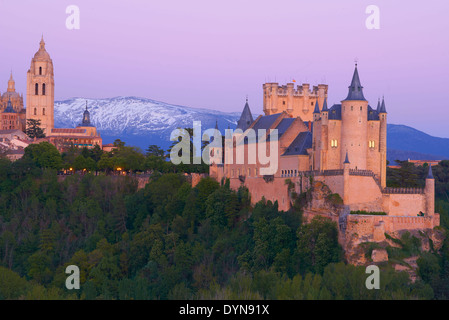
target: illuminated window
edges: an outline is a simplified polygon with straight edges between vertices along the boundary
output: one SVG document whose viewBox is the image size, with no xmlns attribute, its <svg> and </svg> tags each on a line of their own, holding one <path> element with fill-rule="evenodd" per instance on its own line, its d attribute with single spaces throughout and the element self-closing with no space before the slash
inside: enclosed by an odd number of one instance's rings
<svg viewBox="0 0 449 320">
<path fill-rule="evenodd" d="M 369 148 L 375 148 L 375 141 L 374 140 L 370 140 L 369 143 Z"/>
<path fill-rule="evenodd" d="M 331 142 L 331 147 L 335 148 L 338 147 L 338 143 L 336 139 L 332 139 Z"/>
</svg>

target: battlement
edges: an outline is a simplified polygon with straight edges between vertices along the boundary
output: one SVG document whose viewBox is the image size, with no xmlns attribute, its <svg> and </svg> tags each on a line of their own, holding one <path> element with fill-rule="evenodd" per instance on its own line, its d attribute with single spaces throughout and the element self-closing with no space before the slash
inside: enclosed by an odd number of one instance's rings
<svg viewBox="0 0 449 320">
<path fill-rule="evenodd" d="M 387 194 L 424 194 L 425 192 L 424 188 L 397 188 L 387 187 L 382 190 L 382 193 Z"/>
<path fill-rule="evenodd" d="M 310 90 L 310 84 L 305 83 L 301 85 L 297 85 L 296 90 L 294 87 L 294 83 L 288 83 L 285 85 L 279 85 L 279 83 L 265 83 L 263 86 L 264 91 L 268 91 L 270 94 L 274 94 L 280 96 L 288 96 L 288 95 L 300 97 L 301 96 L 318 96 L 321 90 L 327 97 L 328 85 L 322 84 L 317 85 L 312 87 L 312 90 Z"/>
</svg>

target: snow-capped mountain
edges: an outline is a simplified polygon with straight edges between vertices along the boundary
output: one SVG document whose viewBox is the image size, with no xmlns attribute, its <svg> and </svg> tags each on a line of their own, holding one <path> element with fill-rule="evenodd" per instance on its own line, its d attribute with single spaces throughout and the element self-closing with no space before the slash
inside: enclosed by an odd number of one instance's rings
<svg viewBox="0 0 449 320">
<path fill-rule="evenodd" d="M 144 150 L 152 143 L 166 149 L 171 145 L 170 134 L 175 128 L 193 128 L 193 121 L 201 121 L 203 131 L 210 128 L 214 128 L 216 120 L 221 133 L 229 127 L 235 129 L 237 121 L 240 117 L 241 112 L 229 113 L 206 109 L 200 109 L 174 105 L 145 98 L 131 97 L 114 97 L 116 98 L 96 99 L 75 98 L 67 100 L 55 102 L 55 128 L 74 128 L 81 122 L 83 113 L 86 107 L 86 101 L 91 117 L 91 122 L 96 126 L 102 137 L 104 144 L 110 143 L 119 138 L 128 145 L 136 146 Z M 420 159 L 449 159 L 449 139 L 433 137 L 410 127 L 401 125 L 388 124 L 387 130 L 388 142 L 388 159 L 391 163 L 395 160 Z M 258 116 L 253 114 L 254 120 Z"/>
<path fill-rule="evenodd" d="M 170 133 L 177 128 L 193 128 L 193 121 L 201 121 L 202 129 L 214 128 L 217 120 L 219 129 L 223 132 L 228 126 L 233 129 L 241 113 L 228 113 L 207 109 L 200 109 L 174 105 L 145 98 L 131 97 L 114 97 L 116 98 L 96 99 L 75 98 L 67 100 L 55 102 L 55 128 L 74 128 L 81 122 L 83 113 L 86 107 L 86 101 L 90 113 L 91 121 L 97 128 L 103 139 L 103 143 L 109 143 L 118 138 L 130 145 L 138 146 L 145 150 L 150 144 L 156 144 L 164 148 L 171 146 Z"/>
</svg>

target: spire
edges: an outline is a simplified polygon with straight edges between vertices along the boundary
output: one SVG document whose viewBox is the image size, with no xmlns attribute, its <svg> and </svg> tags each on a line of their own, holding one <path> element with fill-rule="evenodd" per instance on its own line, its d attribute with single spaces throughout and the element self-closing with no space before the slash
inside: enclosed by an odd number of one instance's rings
<svg viewBox="0 0 449 320">
<path fill-rule="evenodd" d="M 327 112 L 329 111 L 327 105 L 327 98 L 325 97 L 323 105 L 322 112 L 324 111 Z"/>
<path fill-rule="evenodd" d="M 8 85 L 7 92 L 15 92 L 15 82 L 13 78 L 12 71 L 11 69 L 11 71 L 10 78 L 8 82 Z"/>
<path fill-rule="evenodd" d="M 92 126 L 90 122 L 90 112 L 88 111 L 87 104 L 87 99 L 86 101 L 86 108 L 83 114 L 83 116 L 81 124 L 78 126 Z"/>
<path fill-rule="evenodd" d="M 379 114 L 380 110 L 380 98 L 378 98 L 378 100 L 377 109 L 376 109 Z"/>
<path fill-rule="evenodd" d="M 218 130 L 219 130 L 218 127 L 218 122 L 216 119 L 215 129 Z"/>
<path fill-rule="evenodd" d="M 6 113 L 15 113 L 15 111 L 12 106 L 11 99 L 10 95 L 8 98 L 7 106 L 4 110 L 3 112 Z"/>
<path fill-rule="evenodd" d="M 318 97 L 316 100 L 314 112 L 312 113 L 317 114 L 321 113 L 320 112 L 319 107 Z"/>
<path fill-rule="evenodd" d="M 45 49 L 45 42 L 43 36 L 43 32 L 42 35 L 40 43 L 40 49 Z"/>
<path fill-rule="evenodd" d="M 361 84 L 357 68 L 357 64 L 356 62 L 353 77 L 351 83 L 351 85 L 347 88 L 349 88 L 348 97 L 344 100 L 362 100 L 366 101 L 363 94 L 363 88 Z"/>
<path fill-rule="evenodd" d="M 344 164 L 349 164 L 350 163 L 348 157 L 348 152 L 347 150 L 345 159 Z"/>
<path fill-rule="evenodd" d="M 432 171 L 432 167 L 429 163 L 429 168 L 428 175 L 426 179 L 434 179 L 434 177 Z"/>
<path fill-rule="evenodd" d="M 384 98 L 383 96 L 382 101 L 379 113 L 387 113 L 386 110 L 384 99 Z"/>
<path fill-rule="evenodd" d="M 253 122 L 254 121 L 250 110 L 248 102 L 248 98 L 246 98 L 246 102 L 242 113 L 240 118 L 237 123 L 237 129 L 242 129 L 240 130 L 245 131 Z"/>
</svg>

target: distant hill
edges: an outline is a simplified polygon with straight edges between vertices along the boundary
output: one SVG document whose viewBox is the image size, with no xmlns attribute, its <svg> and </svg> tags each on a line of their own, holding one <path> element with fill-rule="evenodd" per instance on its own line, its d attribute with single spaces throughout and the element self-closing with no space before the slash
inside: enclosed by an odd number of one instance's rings
<svg viewBox="0 0 449 320">
<path fill-rule="evenodd" d="M 387 157 L 390 162 L 394 160 L 405 160 L 409 159 L 424 160 L 436 160 L 449 159 L 449 138 L 444 138 L 434 137 L 411 127 L 403 125 L 389 124 L 387 127 L 387 140 L 388 152 Z"/>
<path fill-rule="evenodd" d="M 442 156 L 421 153 L 412 151 L 400 150 L 392 149 L 388 148 L 387 153 L 387 159 L 390 163 L 391 164 L 395 164 L 395 160 L 406 160 L 410 159 L 417 160 L 442 160 L 449 159 L 449 158 Z"/>
<path fill-rule="evenodd" d="M 172 144 L 169 139 L 171 131 L 179 127 L 193 127 L 193 121 L 201 121 L 203 130 L 216 127 L 214 122 L 218 121 L 218 127 L 222 132 L 227 128 L 235 129 L 237 121 L 240 116 L 240 112 L 229 113 L 206 109 L 200 109 L 174 105 L 145 98 L 131 97 L 114 97 L 116 98 L 94 99 L 76 98 L 55 102 L 55 127 L 73 128 L 80 122 L 87 101 L 92 121 L 100 132 L 104 143 L 110 143 L 119 137 L 129 145 L 137 146 L 144 150 L 151 144 L 156 144 L 166 149 Z M 449 159 L 449 139 L 434 137 L 413 128 L 403 125 L 389 124 L 387 129 L 388 161 L 413 159 L 430 160 Z M 252 114 L 255 119 L 257 114 Z"/>
</svg>

